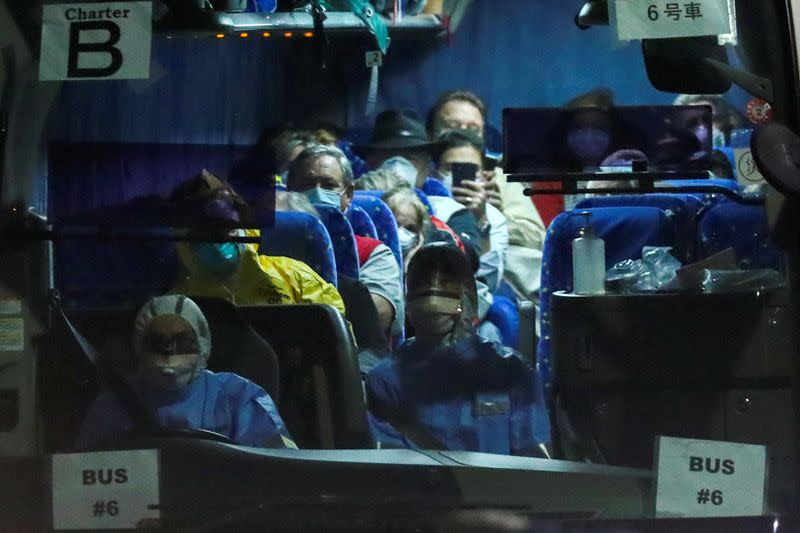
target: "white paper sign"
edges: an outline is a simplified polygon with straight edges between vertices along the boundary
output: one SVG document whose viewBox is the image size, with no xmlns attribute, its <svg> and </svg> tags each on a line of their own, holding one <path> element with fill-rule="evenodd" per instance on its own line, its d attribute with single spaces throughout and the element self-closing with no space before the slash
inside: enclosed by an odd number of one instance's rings
<svg viewBox="0 0 800 533">
<path fill-rule="evenodd" d="M 615 0 L 618 31 L 618 38 L 622 40 L 651 39 L 703 36 L 731 34 L 730 14 L 727 0 L 683 0 L 679 1 L 661 0 Z"/>
<path fill-rule="evenodd" d="M 152 28 L 152 2 L 148 1 L 127 2 L 66 4 L 44 5 L 39 75 L 41 80 L 132 79 L 145 79 L 149 77 Z"/>
<path fill-rule="evenodd" d="M 159 503 L 159 455 L 157 450 L 127 450 L 121 451 L 52 455 L 52 508 L 54 529 L 133 529 L 143 520 L 156 520 L 160 518 Z"/>
<path fill-rule="evenodd" d="M 736 174 L 737 180 L 741 185 L 746 186 L 756 184 L 763 183 L 764 179 L 757 166 L 754 159 L 750 148 L 737 148 L 733 150 L 736 163 Z"/>
<path fill-rule="evenodd" d="M 713 517 L 758 516 L 764 513 L 766 450 L 764 446 L 702 440 L 657 437 L 657 466 L 656 517 Z"/>
</svg>

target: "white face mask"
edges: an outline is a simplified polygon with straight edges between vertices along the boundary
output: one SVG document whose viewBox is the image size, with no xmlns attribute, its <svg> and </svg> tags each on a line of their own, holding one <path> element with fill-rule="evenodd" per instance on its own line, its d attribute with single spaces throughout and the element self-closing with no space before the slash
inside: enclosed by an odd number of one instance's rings
<svg viewBox="0 0 800 533">
<path fill-rule="evenodd" d="M 180 391 L 186 388 L 197 374 L 199 370 L 199 362 L 195 364 L 180 363 L 161 365 L 163 364 L 143 365 L 140 371 L 147 383 L 159 389 L 169 391 Z"/>
<path fill-rule="evenodd" d="M 405 255 L 414 248 L 416 247 L 419 242 L 419 235 L 404 227 L 399 227 L 398 230 L 399 241 L 402 249 L 403 254 Z"/>
<path fill-rule="evenodd" d="M 411 188 L 416 187 L 417 176 L 418 172 L 416 167 L 406 158 L 399 156 L 394 156 L 384 161 L 378 168 L 399 175 Z"/>
<path fill-rule="evenodd" d="M 437 174 L 439 179 L 444 184 L 448 191 L 452 190 L 453 182 L 453 177 L 451 171 L 442 172 L 444 171 L 439 171 Z"/>
</svg>

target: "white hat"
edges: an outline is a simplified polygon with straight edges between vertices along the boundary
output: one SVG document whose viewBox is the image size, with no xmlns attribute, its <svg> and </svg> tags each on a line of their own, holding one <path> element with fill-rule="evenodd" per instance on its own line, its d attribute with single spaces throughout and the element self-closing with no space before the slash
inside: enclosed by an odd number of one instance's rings
<svg viewBox="0 0 800 533">
<path fill-rule="evenodd" d="M 140 355 L 143 351 L 142 346 L 143 334 L 147 326 L 154 318 L 164 315 L 177 315 L 184 319 L 192 328 L 197 338 L 199 353 L 203 362 L 207 360 L 210 354 L 211 346 L 210 330 L 206 319 L 197 304 L 189 298 L 183 295 L 167 295 L 153 298 L 143 305 L 135 320 L 133 336 L 133 346 L 136 354 Z"/>
</svg>

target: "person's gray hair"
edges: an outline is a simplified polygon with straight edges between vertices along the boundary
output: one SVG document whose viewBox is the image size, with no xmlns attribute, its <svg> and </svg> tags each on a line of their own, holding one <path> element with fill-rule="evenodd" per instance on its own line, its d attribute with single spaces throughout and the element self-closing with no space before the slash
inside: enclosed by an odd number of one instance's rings
<svg viewBox="0 0 800 533">
<path fill-rule="evenodd" d="M 411 187 L 397 173 L 384 169 L 376 169 L 363 174 L 354 184 L 356 190 L 367 190 L 388 191 L 400 187 Z"/>
<path fill-rule="evenodd" d="M 298 192 L 284 191 L 276 191 L 275 206 L 276 211 L 295 212 L 299 212 L 306 213 L 318 218 L 319 213 L 306 196 Z"/>
<path fill-rule="evenodd" d="M 346 155 L 337 147 L 329 145 L 315 144 L 306 147 L 292 162 L 289 166 L 287 180 L 291 187 L 292 177 L 314 159 L 325 156 L 329 156 L 334 158 L 338 161 L 343 172 L 344 187 L 348 187 L 353 184 L 353 172 L 352 167 Z"/>
</svg>

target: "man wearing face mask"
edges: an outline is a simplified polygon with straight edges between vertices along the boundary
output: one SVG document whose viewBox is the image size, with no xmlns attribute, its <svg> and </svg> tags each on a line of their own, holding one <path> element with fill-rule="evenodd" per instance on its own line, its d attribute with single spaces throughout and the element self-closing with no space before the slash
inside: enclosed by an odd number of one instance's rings
<svg viewBox="0 0 800 533">
<path fill-rule="evenodd" d="M 533 368 L 527 365 L 516 352 L 481 338 L 475 332 L 477 298 L 474 279 L 464 255 L 454 246 L 441 243 L 424 245 L 409 264 L 407 283 L 408 289 L 407 300 L 409 321 L 416 334 L 396 351 L 395 358 L 383 361 L 367 375 L 367 393 L 373 415 L 404 433 L 410 440 L 423 447 L 517 455 L 545 456 L 550 440 L 549 420 L 544 405 L 541 384 Z"/>
<path fill-rule="evenodd" d="M 306 264 L 290 258 L 258 255 L 257 245 L 231 242 L 194 242 L 177 244 L 178 255 L 186 274 L 170 292 L 192 296 L 224 299 L 236 305 L 287 304 L 302 303 L 331 304 L 344 314 L 345 308 L 340 295 L 334 286 L 324 280 Z M 246 205 L 231 187 L 212 174 L 205 171 L 179 187 L 172 193 L 172 198 L 183 211 L 202 216 L 206 221 L 216 221 L 228 225 L 250 225 L 249 214 Z M 256 230 L 234 230 L 231 234 L 254 236 L 259 234 Z"/>
<path fill-rule="evenodd" d="M 246 379 L 231 373 L 214 373 L 205 369 L 211 348 L 211 337 L 208 324 L 199 307 L 184 295 L 169 295 L 152 299 L 143 306 L 136 317 L 132 341 L 137 364 L 135 373 L 127 379 L 137 406 L 158 426 L 165 428 L 208 430 L 224 435 L 237 444 L 256 447 L 289 447 L 296 448 L 270 396 L 265 390 Z M 114 392 L 107 391 L 100 394 L 89 410 L 76 443 L 77 449 L 85 449 L 135 430 L 146 430 L 135 413 L 128 412 Z"/>
<path fill-rule="evenodd" d="M 304 150 L 290 165 L 288 175 L 288 187 L 290 191 L 302 193 L 314 204 L 332 206 L 346 213 L 353 201 L 353 176 L 349 161 L 337 147 L 322 145 L 315 145 Z M 360 267 L 359 279 L 369 290 L 377 309 L 383 331 L 390 336 L 401 334 L 405 318 L 405 309 L 400 266 L 389 248 L 379 240 L 355 235 Z"/>
</svg>

